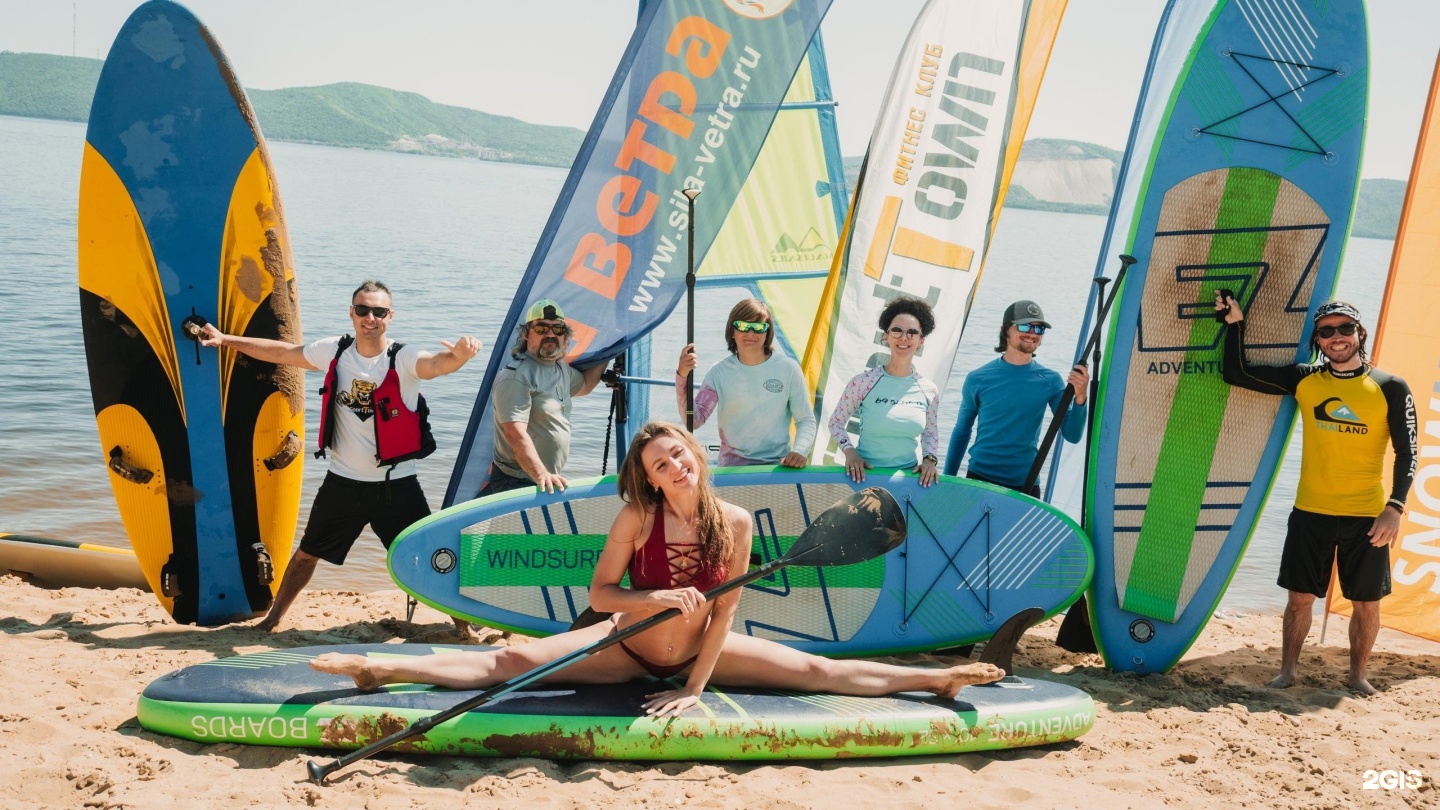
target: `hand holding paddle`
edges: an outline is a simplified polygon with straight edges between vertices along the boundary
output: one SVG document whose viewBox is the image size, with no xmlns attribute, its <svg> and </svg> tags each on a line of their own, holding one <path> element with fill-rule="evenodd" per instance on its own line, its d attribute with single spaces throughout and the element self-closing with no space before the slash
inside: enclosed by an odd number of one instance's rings
<svg viewBox="0 0 1440 810">
<path fill-rule="evenodd" d="M 1063 424 L 1065 416 L 1077 390 L 1073 387 L 1067 386 L 1021 490 L 1028 493 L 1034 486 L 1046 459 Z M 1135 257 L 1125 254 L 1118 256 L 1121 266 L 1109 295 L 1105 296 L 1097 315 L 1093 330 L 1086 344 L 1079 354 L 1077 363 L 1083 362 L 1086 355 L 1099 346 L 1102 330 L 1108 313 L 1121 286 L 1128 267 L 1138 261 Z M 1100 283 L 1098 277 L 1095 282 Z"/>
<path fill-rule="evenodd" d="M 710 601 L 790 565 L 826 567 L 859 563 L 882 555 L 899 545 L 906 537 L 906 524 L 902 508 L 887 491 L 873 487 L 853 493 L 819 514 L 782 556 L 741 576 L 729 580 L 704 594 L 704 599 Z M 670 608 L 586 647 L 573 651 L 512 680 L 496 685 L 470 698 L 324 765 L 313 759 L 306 764 L 313 784 L 322 785 L 331 773 L 389 748 L 407 739 L 425 734 L 433 727 L 546 677 L 574 663 L 681 614 L 677 608 Z"/>
</svg>

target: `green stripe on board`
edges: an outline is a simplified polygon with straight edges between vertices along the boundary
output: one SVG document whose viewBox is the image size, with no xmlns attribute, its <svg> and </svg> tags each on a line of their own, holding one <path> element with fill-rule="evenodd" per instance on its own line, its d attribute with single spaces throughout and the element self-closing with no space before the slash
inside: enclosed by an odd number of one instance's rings
<svg viewBox="0 0 1440 810">
<path fill-rule="evenodd" d="M 1122 607 L 1132 612 L 1170 622 L 1176 618 L 1178 596 L 1187 571 L 1191 546 L 1231 389 L 1219 374 L 1180 374 L 1158 459 Z M 1219 229 L 1267 226 L 1271 223 L 1282 178 L 1259 169 L 1235 168 L 1228 172 L 1215 227 Z M 1269 233 L 1263 232 L 1216 234 L 1212 239 L 1207 263 L 1216 265 L 1261 261 Z M 1193 319 L 1188 345 L 1202 346 L 1214 344 L 1219 326 L 1212 318 Z M 1196 292 L 1198 302 L 1212 301 L 1215 289 L 1235 282 L 1201 283 Z M 1185 361 L 1216 360 L 1220 350 L 1216 349 L 1191 349 L 1185 353 Z M 1233 276 L 1234 269 L 1215 271 Z"/>
<path fill-rule="evenodd" d="M 460 587 L 589 587 L 605 540 L 605 535 L 495 534 L 481 535 L 461 534 Z M 827 588 L 880 588 L 883 582 L 886 563 L 883 556 L 861 563 L 825 569 L 824 581 Z M 819 588 L 820 571 L 814 567 L 794 566 L 782 569 L 756 581 L 752 587 Z M 797 538 L 781 537 L 780 545 L 787 550 Z M 760 552 L 757 541 L 752 550 Z"/>
</svg>

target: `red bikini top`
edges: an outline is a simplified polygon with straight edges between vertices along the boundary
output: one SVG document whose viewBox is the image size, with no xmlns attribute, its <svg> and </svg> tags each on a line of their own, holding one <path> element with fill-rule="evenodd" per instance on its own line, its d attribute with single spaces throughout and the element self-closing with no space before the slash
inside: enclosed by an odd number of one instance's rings
<svg viewBox="0 0 1440 810">
<path fill-rule="evenodd" d="M 727 578 L 724 565 L 716 571 L 710 571 L 701 558 L 701 547 L 698 543 L 680 544 L 667 544 L 665 537 L 663 510 L 657 510 L 649 538 L 632 557 L 629 568 L 630 588 L 644 590 L 667 589 L 692 586 L 704 592 L 724 582 Z"/>
</svg>

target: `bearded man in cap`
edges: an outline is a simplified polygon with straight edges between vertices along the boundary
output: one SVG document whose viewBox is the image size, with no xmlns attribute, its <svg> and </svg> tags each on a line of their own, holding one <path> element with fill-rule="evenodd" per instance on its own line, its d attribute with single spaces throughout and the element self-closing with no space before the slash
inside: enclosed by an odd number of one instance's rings
<svg viewBox="0 0 1440 810">
<path fill-rule="evenodd" d="M 1001 357 L 968 373 L 964 383 L 958 420 L 952 433 L 944 473 L 955 476 L 969 445 L 968 478 L 992 483 L 1039 497 L 1038 483 L 1025 490 L 1025 481 L 1037 453 L 1040 428 L 1047 409 L 1057 412 L 1067 384 L 1075 389 L 1073 406 L 1067 410 L 1061 432 L 1067 442 L 1078 442 L 1084 433 L 1089 376 L 1085 364 L 1076 365 L 1066 378 L 1033 359 L 1050 327 L 1040 307 L 1033 301 L 1023 300 L 1012 303 L 1005 311 L 996 350 Z M 973 445 L 969 444 L 973 428 L 976 434 Z"/>
<path fill-rule="evenodd" d="M 568 483 L 562 473 L 569 454 L 571 435 L 570 417 L 573 397 L 588 395 L 598 384 L 605 365 L 600 363 L 582 372 L 570 366 L 564 358 L 571 338 L 562 308 L 553 300 L 541 299 L 529 306 L 524 323 L 519 326 L 511 360 L 499 373 L 491 391 L 495 427 L 493 461 L 489 481 L 479 494 L 483 496 L 534 485 L 546 493 L 565 489 Z"/>
<path fill-rule="evenodd" d="M 1282 689 L 1294 685 L 1299 656 L 1311 625 L 1314 601 L 1327 594 L 1333 565 L 1338 571 L 1343 596 L 1352 602 L 1348 687 L 1364 695 L 1376 694 L 1365 673 L 1380 624 L 1379 601 L 1391 591 L 1389 548 L 1398 540 L 1400 523 L 1416 470 L 1417 430 L 1413 398 L 1405 380 L 1370 366 L 1366 349 L 1367 334 L 1357 307 L 1342 301 L 1330 301 L 1316 308 L 1311 346 L 1321 355 L 1318 363 L 1259 367 L 1245 362 L 1245 317 L 1236 299 L 1217 292 L 1216 307 L 1227 324 L 1223 372 L 1226 383 L 1262 393 L 1294 396 L 1303 425 L 1302 471 L 1283 549 L 1277 584 L 1289 592 L 1283 623 L 1281 670 L 1269 686 Z M 1389 498 L 1383 488 L 1383 469 L 1387 448 L 1393 446 L 1395 456 Z"/>
</svg>

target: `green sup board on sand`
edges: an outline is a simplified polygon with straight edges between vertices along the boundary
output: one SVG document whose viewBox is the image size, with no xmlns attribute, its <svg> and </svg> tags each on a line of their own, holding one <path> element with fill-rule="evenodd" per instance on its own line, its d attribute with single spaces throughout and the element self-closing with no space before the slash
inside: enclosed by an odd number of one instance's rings
<svg viewBox="0 0 1440 810">
<path fill-rule="evenodd" d="M 1076 688 L 1043 680 L 1010 677 L 997 684 L 965 687 L 954 701 L 917 693 L 865 698 L 760 689 L 707 688 L 699 704 L 681 717 L 664 721 L 642 715 L 644 695 L 669 687 L 649 677 L 618 685 L 540 684 L 506 695 L 393 748 L 396 752 L 497 757 L 536 757 L 562 759 L 703 760 L 766 760 L 939 755 L 1050 744 L 1075 739 L 1092 727 L 1096 713 L 1091 696 Z M 148 731 L 200 742 L 343 749 L 356 749 L 479 693 L 399 684 L 371 693 L 358 691 L 348 678 L 313 671 L 307 663 L 322 653 L 341 652 L 374 656 L 409 656 L 436 653 L 466 655 L 485 648 L 412 644 L 372 644 L 305 647 L 232 657 L 183 668 L 153 681 L 140 696 L 137 715 Z"/>
</svg>

